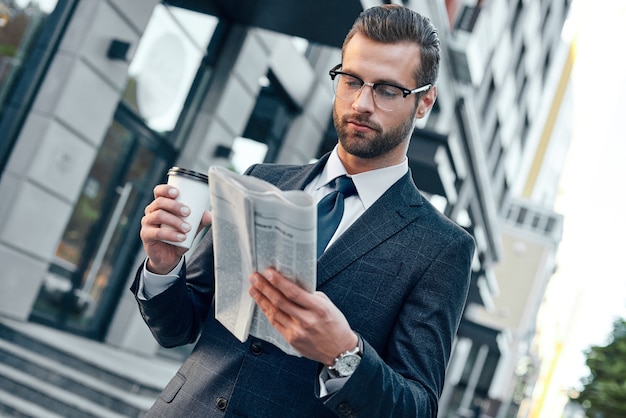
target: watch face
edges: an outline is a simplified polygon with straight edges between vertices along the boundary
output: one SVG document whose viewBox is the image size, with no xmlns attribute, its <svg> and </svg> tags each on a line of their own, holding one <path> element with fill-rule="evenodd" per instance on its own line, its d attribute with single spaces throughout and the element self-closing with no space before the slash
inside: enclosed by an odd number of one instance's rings
<svg viewBox="0 0 626 418">
<path fill-rule="evenodd" d="M 360 355 L 354 354 L 348 354 L 340 358 L 335 367 L 335 370 L 342 376 L 349 376 L 354 373 L 354 372 L 360 363 L 361 359 Z"/>
</svg>

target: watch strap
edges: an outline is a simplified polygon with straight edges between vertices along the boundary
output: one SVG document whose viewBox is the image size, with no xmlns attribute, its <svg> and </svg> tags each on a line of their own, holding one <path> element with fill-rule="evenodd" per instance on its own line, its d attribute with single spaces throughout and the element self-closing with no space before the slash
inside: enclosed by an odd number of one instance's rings
<svg viewBox="0 0 626 418">
<path fill-rule="evenodd" d="M 347 377 L 338 373 L 336 369 L 337 364 L 346 356 L 357 355 L 362 358 L 363 357 L 364 345 L 362 337 L 358 333 L 354 332 L 358 340 L 357 345 L 354 349 L 348 350 L 340 354 L 335 359 L 333 365 L 327 367 L 329 374 L 334 377 Z"/>
</svg>

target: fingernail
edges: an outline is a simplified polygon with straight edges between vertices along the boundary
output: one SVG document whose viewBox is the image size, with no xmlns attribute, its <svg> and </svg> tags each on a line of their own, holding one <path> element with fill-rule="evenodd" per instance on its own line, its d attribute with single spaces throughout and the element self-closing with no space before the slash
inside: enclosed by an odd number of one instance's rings
<svg viewBox="0 0 626 418">
<path fill-rule="evenodd" d="M 176 196 L 177 192 L 178 191 L 174 188 L 169 188 L 168 190 L 168 194 L 172 197 Z"/>
<path fill-rule="evenodd" d="M 252 284 L 256 284 L 258 280 L 256 276 L 255 275 L 251 275 L 249 279 Z"/>
<path fill-rule="evenodd" d="M 178 241 L 184 241 L 186 239 L 186 235 L 184 234 L 178 234 L 177 237 Z"/>
<path fill-rule="evenodd" d="M 185 216 L 189 215 L 190 211 L 190 209 L 188 207 L 184 206 L 181 209 L 181 213 L 184 217 Z"/>
<path fill-rule="evenodd" d="M 182 226 L 181 226 L 184 231 L 189 231 L 191 229 L 191 225 L 187 223 L 183 223 Z"/>
<path fill-rule="evenodd" d="M 271 270 L 266 270 L 265 275 L 268 281 L 272 281 L 273 279 L 273 274 Z"/>
</svg>

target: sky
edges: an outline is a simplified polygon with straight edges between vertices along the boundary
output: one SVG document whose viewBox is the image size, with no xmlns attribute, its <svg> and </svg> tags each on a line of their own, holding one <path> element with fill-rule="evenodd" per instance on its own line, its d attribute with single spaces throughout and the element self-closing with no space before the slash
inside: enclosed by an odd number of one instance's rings
<svg viewBox="0 0 626 418">
<path fill-rule="evenodd" d="M 626 38 L 626 0 L 574 0 L 570 16 L 576 47 L 576 58 L 572 72 L 573 104 L 573 135 L 561 177 L 555 211 L 564 215 L 564 233 L 557 255 L 558 270 L 551 280 L 547 292 L 551 313 L 564 343 L 563 355 L 558 365 L 556 378 L 562 387 L 578 387 L 580 378 L 587 375 L 583 352 L 593 345 L 605 345 L 612 329 L 613 319 L 626 316 L 626 270 L 623 266 L 626 255 L 626 199 L 624 194 L 626 175 L 626 81 L 626 60 L 623 55 Z"/>
</svg>

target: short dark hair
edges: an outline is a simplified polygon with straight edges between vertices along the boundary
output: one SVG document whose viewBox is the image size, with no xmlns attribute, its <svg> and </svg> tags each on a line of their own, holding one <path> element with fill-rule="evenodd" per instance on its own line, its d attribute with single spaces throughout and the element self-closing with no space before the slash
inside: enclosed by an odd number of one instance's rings
<svg viewBox="0 0 626 418">
<path fill-rule="evenodd" d="M 438 76 L 440 57 L 440 42 L 437 30 L 428 18 L 408 8 L 393 4 L 385 4 L 366 9 L 359 15 L 345 39 L 342 48 L 342 57 L 347 44 L 356 33 L 360 33 L 375 41 L 386 43 L 396 43 L 405 41 L 414 42 L 420 46 L 420 67 L 415 69 L 415 76 L 418 87 L 428 84 L 434 85 Z"/>
</svg>

